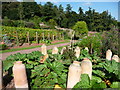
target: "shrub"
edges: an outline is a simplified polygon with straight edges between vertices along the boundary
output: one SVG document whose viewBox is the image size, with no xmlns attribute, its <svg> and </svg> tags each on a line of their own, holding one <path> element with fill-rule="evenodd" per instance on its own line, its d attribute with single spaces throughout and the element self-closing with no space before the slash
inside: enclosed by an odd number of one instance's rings
<svg viewBox="0 0 120 90">
<path fill-rule="evenodd" d="M 4 50 L 8 48 L 7 45 L 3 44 L 0 44 L 0 50 Z"/>
<path fill-rule="evenodd" d="M 83 48 L 88 47 L 89 48 L 89 52 L 92 53 L 96 51 L 98 54 L 98 56 L 101 52 L 101 47 L 102 43 L 101 42 L 101 38 L 99 34 L 97 36 L 97 34 L 94 36 L 88 36 L 87 38 L 83 38 L 82 41 L 81 41 L 75 44 L 78 46 Z"/>
<path fill-rule="evenodd" d="M 55 28 L 55 27 L 57 24 L 55 20 L 54 19 L 50 19 L 48 22 L 48 23 L 51 28 Z"/>
<path fill-rule="evenodd" d="M 34 23 L 30 22 L 26 22 L 25 25 L 25 27 L 30 28 L 34 28 L 35 27 Z"/>
<path fill-rule="evenodd" d="M 77 38 L 78 36 L 79 38 L 80 34 L 87 34 L 88 32 L 88 30 L 87 25 L 85 21 L 79 21 L 73 26 L 73 30 L 75 30 L 75 34 Z"/>
<path fill-rule="evenodd" d="M 102 52 L 105 56 L 106 51 L 109 49 L 111 49 L 113 53 L 113 54 L 117 54 L 120 55 L 120 52 L 118 52 L 119 47 L 118 38 L 118 34 L 119 32 L 117 28 L 114 28 L 108 32 L 103 32 L 102 39 Z"/>
</svg>

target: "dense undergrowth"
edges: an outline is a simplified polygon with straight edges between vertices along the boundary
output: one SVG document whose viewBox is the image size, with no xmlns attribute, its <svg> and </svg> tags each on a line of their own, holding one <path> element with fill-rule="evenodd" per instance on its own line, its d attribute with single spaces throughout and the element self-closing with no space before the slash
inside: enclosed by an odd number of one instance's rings
<svg viewBox="0 0 120 90">
<path fill-rule="evenodd" d="M 92 80 L 89 79 L 88 75 L 85 74 L 81 75 L 82 80 L 73 87 L 76 88 L 114 88 L 118 88 L 118 83 L 120 83 L 120 77 L 118 65 L 119 67 L 120 63 L 117 62 L 113 60 L 111 61 L 109 61 L 105 59 L 103 59 L 97 56 L 96 53 L 90 54 L 84 49 L 81 50 L 81 53 L 79 58 L 77 59 L 76 57 L 72 58 L 70 58 L 74 55 L 72 55 L 74 52 L 74 48 L 71 47 L 71 49 L 67 48 L 66 52 L 70 51 L 71 53 L 64 53 L 64 55 L 58 54 L 51 55 L 51 51 L 48 51 L 49 56 L 43 64 L 41 63 L 40 62 L 42 56 L 41 52 L 37 51 L 27 54 L 22 54 L 18 53 L 14 55 L 10 55 L 4 62 L 3 60 L 3 71 L 9 71 L 9 75 L 13 76 L 12 75 L 12 72 L 10 72 L 12 69 L 13 63 L 16 61 L 22 61 L 25 65 L 26 67 L 28 80 L 30 89 L 35 88 L 54 88 L 54 85 L 57 84 L 63 88 L 66 88 L 67 79 L 68 69 L 69 65 L 73 63 L 72 62 L 76 60 L 78 61 L 82 61 L 85 57 L 89 58 L 92 62 L 93 66 L 92 67 L 93 71 L 92 72 Z M 69 54 L 69 58 L 68 59 L 68 54 Z"/>
</svg>

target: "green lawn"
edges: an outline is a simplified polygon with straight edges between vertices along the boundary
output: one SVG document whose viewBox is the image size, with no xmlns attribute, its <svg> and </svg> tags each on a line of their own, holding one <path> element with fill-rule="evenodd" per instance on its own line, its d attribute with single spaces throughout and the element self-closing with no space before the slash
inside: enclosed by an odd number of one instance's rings
<svg viewBox="0 0 120 90">
<path fill-rule="evenodd" d="M 0 53 L 4 53 L 16 51 L 22 50 L 31 49 L 39 47 L 41 47 L 41 45 L 37 45 L 39 46 L 34 46 L 22 48 L 17 48 L 13 49 L 5 50 L 0 51 Z M 63 41 L 65 42 L 60 42 L 51 44 L 47 44 L 47 46 L 52 45 L 60 44 L 70 42 L 68 41 Z"/>
</svg>

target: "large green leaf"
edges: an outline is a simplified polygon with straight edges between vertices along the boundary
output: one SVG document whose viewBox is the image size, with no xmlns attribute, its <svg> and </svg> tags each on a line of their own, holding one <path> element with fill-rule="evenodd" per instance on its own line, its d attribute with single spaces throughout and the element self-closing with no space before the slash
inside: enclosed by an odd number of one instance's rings
<svg viewBox="0 0 120 90">
<path fill-rule="evenodd" d="M 105 73 L 100 70 L 92 70 L 93 73 L 100 77 L 105 77 Z"/>
<path fill-rule="evenodd" d="M 94 88 L 106 88 L 107 87 L 105 82 L 100 82 L 102 83 L 96 83 L 91 87 Z"/>
<path fill-rule="evenodd" d="M 98 83 L 102 82 L 102 79 L 101 78 L 96 76 L 92 76 L 92 80 L 94 80 Z"/>
<path fill-rule="evenodd" d="M 88 75 L 86 74 L 81 74 L 81 81 L 77 83 L 74 87 L 75 88 L 91 88 L 90 81 L 90 79 Z"/>
<path fill-rule="evenodd" d="M 120 82 L 114 82 L 109 86 L 112 88 L 119 88 Z"/>
</svg>

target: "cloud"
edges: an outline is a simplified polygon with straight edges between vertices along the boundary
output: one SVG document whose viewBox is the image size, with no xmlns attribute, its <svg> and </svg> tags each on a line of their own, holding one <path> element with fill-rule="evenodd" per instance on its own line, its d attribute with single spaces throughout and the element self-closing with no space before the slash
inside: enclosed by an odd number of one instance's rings
<svg viewBox="0 0 120 90">
<path fill-rule="evenodd" d="M 90 2 L 86 2 L 82 4 L 88 6 L 89 6 L 93 4 Z"/>
</svg>

